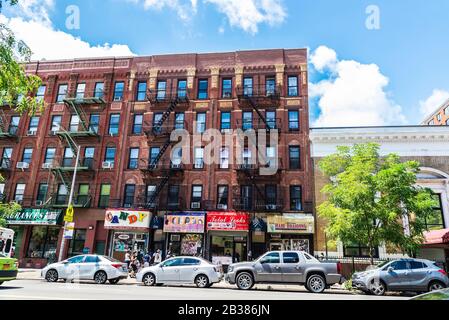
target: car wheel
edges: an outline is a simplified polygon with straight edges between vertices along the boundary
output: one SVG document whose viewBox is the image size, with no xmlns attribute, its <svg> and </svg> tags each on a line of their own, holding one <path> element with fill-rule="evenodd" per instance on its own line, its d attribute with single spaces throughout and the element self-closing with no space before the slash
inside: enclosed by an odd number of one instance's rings
<svg viewBox="0 0 449 320">
<path fill-rule="evenodd" d="M 58 273 L 55 269 L 51 269 L 46 272 L 45 278 L 47 281 L 48 282 L 54 282 L 58 281 Z"/>
<path fill-rule="evenodd" d="M 209 280 L 207 276 L 202 274 L 198 275 L 197 275 L 195 279 L 195 283 L 198 288 L 206 288 L 209 284 Z"/>
<path fill-rule="evenodd" d="M 254 280 L 251 274 L 247 272 L 242 272 L 238 274 L 236 280 L 237 287 L 242 290 L 247 290 L 251 289 L 254 285 Z"/>
<path fill-rule="evenodd" d="M 325 280 L 323 276 L 316 274 L 312 274 L 307 280 L 306 288 L 311 292 L 314 293 L 321 293 L 325 290 L 326 286 L 326 284 Z"/>
<path fill-rule="evenodd" d="M 148 274 L 145 274 L 142 280 L 144 285 L 147 286 L 154 286 L 156 283 L 156 279 L 154 275 L 155 274 L 150 273 L 146 273 Z"/>
<path fill-rule="evenodd" d="M 120 279 L 116 278 L 118 279 L 111 279 L 110 278 L 109 283 L 114 285 L 118 283 Z"/>
<path fill-rule="evenodd" d="M 386 291 L 386 287 L 383 281 L 373 280 L 370 287 L 370 292 L 375 295 L 378 296 L 382 296 L 384 295 Z"/>
<path fill-rule="evenodd" d="M 95 273 L 94 278 L 95 283 L 100 284 L 104 284 L 107 280 L 107 274 L 103 271 L 97 271 L 99 272 Z"/>
<path fill-rule="evenodd" d="M 429 285 L 428 291 L 430 292 L 433 291 L 444 289 L 446 287 L 442 282 L 438 281 L 432 281 Z"/>
</svg>

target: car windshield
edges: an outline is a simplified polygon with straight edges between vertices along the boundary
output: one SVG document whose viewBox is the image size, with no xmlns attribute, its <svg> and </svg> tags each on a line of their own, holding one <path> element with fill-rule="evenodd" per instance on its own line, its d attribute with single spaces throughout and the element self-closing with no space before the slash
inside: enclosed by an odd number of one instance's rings
<svg viewBox="0 0 449 320">
<path fill-rule="evenodd" d="M 381 262 L 376 265 L 370 265 L 366 268 L 366 272 L 367 271 L 380 268 L 384 267 L 384 266 L 390 262 L 391 261 L 383 261 Z"/>
</svg>

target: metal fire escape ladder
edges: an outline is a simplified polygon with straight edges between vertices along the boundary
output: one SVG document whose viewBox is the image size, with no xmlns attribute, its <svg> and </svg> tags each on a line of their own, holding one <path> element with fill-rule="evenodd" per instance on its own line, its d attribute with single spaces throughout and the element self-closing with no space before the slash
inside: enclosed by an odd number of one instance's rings
<svg viewBox="0 0 449 320">
<path fill-rule="evenodd" d="M 61 127 L 58 133 L 58 136 L 63 143 L 65 141 L 72 151 L 75 159 L 76 159 L 78 151 L 78 145 L 73 138 L 70 133 L 66 130 L 62 128 Z M 78 163 L 78 166 L 81 167 L 81 163 Z"/>
<path fill-rule="evenodd" d="M 78 117 L 82 128 L 82 132 L 77 133 L 83 135 L 94 136 L 98 134 L 89 129 L 88 117 L 86 113 L 82 107 L 84 105 L 98 105 L 105 106 L 106 102 L 103 98 L 81 98 L 83 99 L 75 98 L 68 98 L 64 100 L 64 104 L 68 106 Z"/>
<path fill-rule="evenodd" d="M 146 206 L 148 208 L 152 207 L 151 206 L 155 201 L 165 186 L 168 182 L 172 174 L 172 170 L 166 170 L 168 171 L 163 173 L 165 174 L 163 175 L 161 180 L 157 186 L 155 191 L 152 195 L 148 200 Z"/>
<path fill-rule="evenodd" d="M 179 102 L 179 98 L 175 98 L 175 99 L 171 101 L 169 106 L 165 112 L 163 114 L 161 118 L 155 125 L 152 129 L 152 133 L 156 136 L 160 134 L 162 127 L 164 123 L 169 117 L 170 115 L 174 110 L 178 104 Z"/>
</svg>

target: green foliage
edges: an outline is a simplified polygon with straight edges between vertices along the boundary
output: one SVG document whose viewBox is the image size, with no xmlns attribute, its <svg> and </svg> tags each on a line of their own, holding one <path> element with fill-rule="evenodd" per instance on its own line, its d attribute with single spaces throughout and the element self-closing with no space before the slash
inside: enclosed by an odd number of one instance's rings
<svg viewBox="0 0 449 320">
<path fill-rule="evenodd" d="M 328 199 L 318 207 L 318 214 L 330 221 L 326 231 L 330 236 L 345 243 L 354 243 L 366 245 L 370 248 L 371 258 L 375 248 L 383 243 L 390 243 L 399 247 L 405 252 L 414 255 L 423 240 L 424 222 L 426 217 L 432 213 L 432 208 L 435 204 L 430 191 L 416 186 L 416 175 L 419 171 L 419 163 L 415 161 L 401 162 L 399 157 L 393 153 L 381 159 L 379 152 L 379 145 L 372 143 L 355 145 L 351 147 L 338 147 L 336 153 L 322 159 L 319 164 L 320 170 L 330 178 L 331 182 L 320 191 L 327 195 Z M 404 222 L 409 225 L 408 232 L 404 232 Z"/>
<path fill-rule="evenodd" d="M 5 227 L 6 225 L 6 220 L 3 218 L 6 216 L 14 213 L 21 210 L 21 206 L 18 204 L 14 202 L 10 203 L 6 203 L 8 204 L 0 203 L 0 227 Z"/>
</svg>

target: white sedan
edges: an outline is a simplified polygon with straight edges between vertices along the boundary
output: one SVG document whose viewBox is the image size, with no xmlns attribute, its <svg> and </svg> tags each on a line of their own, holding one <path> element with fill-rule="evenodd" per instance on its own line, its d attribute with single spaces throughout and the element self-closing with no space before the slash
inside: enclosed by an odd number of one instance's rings
<svg viewBox="0 0 449 320">
<path fill-rule="evenodd" d="M 108 279 L 111 284 L 117 284 L 120 279 L 126 279 L 128 276 L 128 272 L 127 265 L 113 258 L 100 255 L 79 255 L 60 262 L 54 263 L 47 266 L 41 271 L 41 277 L 45 279 L 49 282 L 55 282 L 59 279 L 68 280 L 93 280 L 98 284 L 104 284 Z"/>
<path fill-rule="evenodd" d="M 167 284 L 196 284 L 197 287 L 202 288 L 207 288 L 219 282 L 223 279 L 223 274 L 221 268 L 203 259 L 195 257 L 184 257 L 181 256 L 168 259 L 156 265 L 141 269 L 136 276 L 136 280 L 148 286 Z"/>
</svg>

